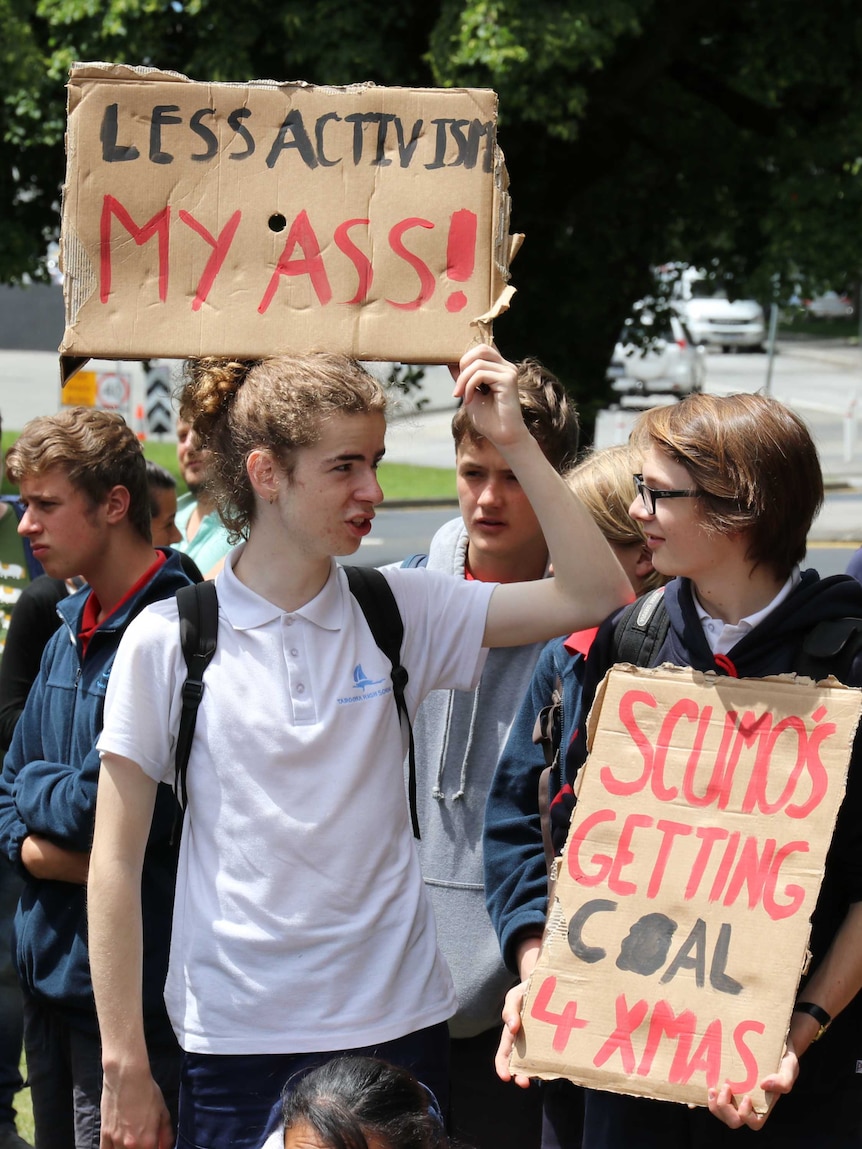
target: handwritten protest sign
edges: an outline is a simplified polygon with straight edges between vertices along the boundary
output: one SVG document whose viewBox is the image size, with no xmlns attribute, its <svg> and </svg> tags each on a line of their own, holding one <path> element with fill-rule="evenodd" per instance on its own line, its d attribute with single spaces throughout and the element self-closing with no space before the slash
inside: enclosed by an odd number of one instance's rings
<svg viewBox="0 0 862 1149">
<path fill-rule="evenodd" d="M 70 368 L 86 357 L 139 358 L 218 354 L 252 357 L 283 351 L 331 350 L 367 359 L 430 363 L 456 361 L 469 345 L 489 336 L 491 320 L 509 305 L 509 263 L 521 237 L 509 236 L 508 178 L 496 138 L 496 95 L 489 90 L 385 88 L 369 85 L 325 89 L 300 83 L 201 84 L 176 73 L 120 65 L 81 64 L 70 72 L 62 246 L 67 325 L 60 351 Z"/>
<path fill-rule="evenodd" d="M 862 704 L 861 691 L 792 677 L 740 680 L 670 667 L 649 670 L 617 666 L 606 676 L 589 717 L 590 746 L 538 964 L 531 978 L 522 1016 L 523 1028 L 511 1062 L 512 1070 L 538 1077 L 564 1077 L 601 1089 L 705 1105 L 708 1086 L 729 1081 L 736 1095 L 750 1093 L 757 1109 L 766 1108 L 759 1081 L 778 1067 L 807 950 L 810 915 L 816 902 Z"/>
</svg>

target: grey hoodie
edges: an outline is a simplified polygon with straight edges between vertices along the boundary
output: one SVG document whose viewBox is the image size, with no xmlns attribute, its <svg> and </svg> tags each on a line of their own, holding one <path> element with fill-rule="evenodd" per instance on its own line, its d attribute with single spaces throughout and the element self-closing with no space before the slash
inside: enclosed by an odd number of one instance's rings
<svg viewBox="0 0 862 1149">
<path fill-rule="evenodd" d="M 501 1024 L 502 999 L 514 980 L 503 964 L 496 936 L 484 905 L 482 835 L 486 798 L 496 766 L 544 643 L 491 650 L 476 691 L 434 691 L 421 704 L 414 726 L 417 769 L 417 797 L 421 840 L 418 845 L 422 872 L 436 915 L 439 945 L 450 966 L 460 1006 L 449 1024 L 452 1037 L 467 1038 Z M 432 539 L 427 566 L 464 577 L 468 537 L 461 517 L 444 525 Z"/>
</svg>

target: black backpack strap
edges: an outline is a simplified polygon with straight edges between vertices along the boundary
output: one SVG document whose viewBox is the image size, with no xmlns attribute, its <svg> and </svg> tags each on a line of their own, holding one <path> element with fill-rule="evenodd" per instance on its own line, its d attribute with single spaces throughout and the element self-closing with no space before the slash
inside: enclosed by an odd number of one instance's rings
<svg viewBox="0 0 862 1149">
<path fill-rule="evenodd" d="M 384 575 L 375 568 L 345 565 L 344 569 L 353 595 L 359 603 L 377 645 L 389 659 L 392 665 L 391 675 L 394 698 L 400 722 L 407 724 L 409 743 L 408 796 L 411 820 L 414 837 L 420 839 L 417 806 L 417 786 L 414 739 L 404 694 L 408 679 L 407 669 L 401 664 L 401 646 L 404 632 L 402 619 L 393 593 Z"/>
<path fill-rule="evenodd" d="M 553 791 L 559 790 L 559 778 L 560 748 L 563 717 L 563 686 L 561 677 L 557 674 L 550 702 L 542 708 L 536 719 L 532 739 L 534 744 L 541 745 L 546 764 L 540 775 L 538 789 L 538 800 L 544 852 L 549 875 L 555 858 L 550 821 L 550 807 L 552 799 L 552 783 L 556 783 Z"/>
<path fill-rule="evenodd" d="M 218 601 L 214 581 L 204 581 L 180 588 L 176 594 L 178 608 L 181 646 L 187 669 L 187 676 L 182 689 L 182 709 L 175 753 L 175 795 L 181 809 L 185 809 L 187 802 L 186 774 L 198 710 L 204 691 L 203 675 L 216 650 L 218 625 Z"/>
<path fill-rule="evenodd" d="M 664 588 L 660 587 L 636 600 L 623 610 L 615 626 L 613 641 L 613 663 L 627 663 L 638 666 L 649 666 L 653 655 L 662 646 L 669 628 L 669 619 L 664 600 Z"/>
<path fill-rule="evenodd" d="M 409 568 L 426 567 L 428 560 L 428 554 L 414 554 L 407 557 L 402 561 L 401 566 L 403 568 Z"/>
<path fill-rule="evenodd" d="M 841 681 L 848 681 L 853 661 L 862 649 L 862 617 L 843 617 L 829 620 L 824 620 L 814 626 L 804 640 L 800 656 L 794 668 L 797 674 L 808 676 L 817 681 L 833 675 Z"/>
</svg>

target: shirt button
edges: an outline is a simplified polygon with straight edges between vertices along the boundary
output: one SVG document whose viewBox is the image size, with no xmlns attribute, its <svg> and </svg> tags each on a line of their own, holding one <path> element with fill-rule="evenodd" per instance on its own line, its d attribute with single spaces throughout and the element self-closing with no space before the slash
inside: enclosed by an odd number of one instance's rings
<svg viewBox="0 0 862 1149">
<path fill-rule="evenodd" d="M 297 657 L 298 655 L 298 651 L 296 648 L 291 648 L 289 654 L 293 657 Z"/>
<path fill-rule="evenodd" d="M 305 689 L 304 685 L 300 683 L 301 684 L 298 684 L 296 689 L 298 694 L 303 694 L 305 690 Z"/>
</svg>

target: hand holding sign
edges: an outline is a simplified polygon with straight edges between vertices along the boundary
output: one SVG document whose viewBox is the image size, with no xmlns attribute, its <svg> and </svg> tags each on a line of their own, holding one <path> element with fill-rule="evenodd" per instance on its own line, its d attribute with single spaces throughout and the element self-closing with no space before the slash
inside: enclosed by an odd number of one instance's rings
<svg viewBox="0 0 862 1149">
<path fill-rule="evenodd" d="M 502 450 L 528 436 L 521 411 L 517 383 L 517 366 L 503 358 L 497 349 L 483 343 L 467 351 L 460 361 L 460 371 L 453 395 L 463 398 L 477 432 Z"/>
</svg>

